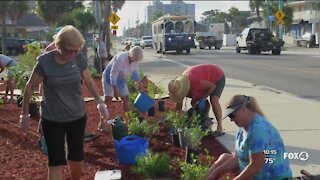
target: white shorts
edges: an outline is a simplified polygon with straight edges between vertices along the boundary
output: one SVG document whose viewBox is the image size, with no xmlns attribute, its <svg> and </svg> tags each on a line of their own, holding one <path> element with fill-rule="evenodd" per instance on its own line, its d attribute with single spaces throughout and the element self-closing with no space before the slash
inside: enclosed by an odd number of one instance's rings
<svg viewBox="0 0 320 180">
<path fill-rule="evenodd" d="M 113 97 L 114 97 L 114 90 L 112 85 L 108 83 L 107 82 L 105 76 L 106 75 L 103 75 L 101 80 L 102 82 L 102 87 L 104 96 Z M 121 97 L 124 97 L 129 95 L 129 93 L 128 88 L 126 83 L 125 86 L 122 88 L 117 88 L 119 93 L 120 98 Z"/>
</svg>

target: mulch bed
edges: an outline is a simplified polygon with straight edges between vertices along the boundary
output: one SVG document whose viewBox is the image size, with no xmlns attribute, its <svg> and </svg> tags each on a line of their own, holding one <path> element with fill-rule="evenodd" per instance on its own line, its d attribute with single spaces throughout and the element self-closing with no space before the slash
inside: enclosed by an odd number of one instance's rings
<svg viewBox="0 0 320 180">
<path fill-rule="evenodd" d="M 0 179 L 24 179 L 28 180 L 35 179 L 46 179 L 47 175 L 47 158 L 40 150 L 37 143 L 39 139 L 37 131 L 38 127 L 39 116 L 33 118 L 28 132 L 23 131 L 17 127 L 21 110 L 16 104 L 0 104 Z M 83 167 L 82 179 L 94 180 L 95 173 L 99 171 L 116 169 L 120 169 L 122 173 L 122 179 L 128 179 L 132 180 L 141 178 L 130 171 L 130 165 L 119 165 L 117 161 L 111 132 L 103 132 L 96 140 L 85 143 L 85 159 Z M 163 128 L 157 135 L 150 140 L 150 149 L 154 152 L 167 152 L 170 156 L 184 159 L 185 150 L 174 146 L 170 144 L 170 139 L 166 131 Z M 95 101 L 86 102 L 88 120 L 87 129 L 91 132 L 97 132 L 97 126 L 99 122 L 99 114 L 96 108 Z M 206 148 L 213 157 L 214 162 L 220 154 L 228 151 L 212 137 L 206 137 L 202 143 L 202 149 Z M 113 102 L 113 106 L 109 107 L 110 119 L 120 115 L 124 118 L 121 102 Z M 234 178 L 238 173 L 238 169 L 233 172 L 227 173 L 221 176 L 220 179 L 224 179 L 227 177 Z M 155 116 L 147 119 L 153 121 L 159 119 L 163 116 L 163 112 L 156 111 Z M 176 105 L 168 99 L 165 99 L 167 109 L 172 109 Z M 102 95 L 101 83 L 100 79 L 94 79 L 100 93 Z M 84 85 L 83 93 L 86 98 L 91 96 Z M 65 167 L 64 174 L 65 179 L 70 179 L 68 169 Z M 0 84 L 0 91 L 4 91 L 4 85 Z M 205 156 L 204 150 L 200 156 Z M 174 178 L 178 179 L 178 176 Z"/>
</svg>

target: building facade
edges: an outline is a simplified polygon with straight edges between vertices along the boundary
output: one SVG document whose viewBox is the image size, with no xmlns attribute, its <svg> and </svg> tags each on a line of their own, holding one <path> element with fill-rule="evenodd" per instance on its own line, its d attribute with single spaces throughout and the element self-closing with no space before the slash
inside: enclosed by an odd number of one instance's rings
<svg viewBox="0 0 320 180">
<path fill-rule="evenodd" d="M 320 33 L 320 1 L 316 1 L 304 0 L 306 1 L 301 1 L 289 2 L 288 5 L 293 8 L 293 21 L 290 33 L 290 35 L 294 37 L 294 38 L 298 38 L 305 34 L 305 33 L 309 33 L 313 34 L 316 33 Z"/>
<path fill-rule="evenodd" d="M 169 4 L 164 4 L 159 0 L 154 0 L 152 5 L 147 6 L 147 22 L 150 23 L 152 22 L 155 15 L 159 12 L 160 12 L 163 14 L 179 15 L 183 15 L 195 17 L 195 4 L 187 4 L 185 3 L 181 0 L 171 0 L 171 3 Z"/>
</svg>

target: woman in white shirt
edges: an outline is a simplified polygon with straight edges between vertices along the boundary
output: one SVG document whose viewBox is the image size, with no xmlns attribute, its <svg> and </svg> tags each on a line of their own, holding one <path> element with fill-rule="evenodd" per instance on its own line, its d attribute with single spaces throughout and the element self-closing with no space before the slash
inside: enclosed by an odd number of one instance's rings
<svg viewBox="0 0 320 180">
<path fill-rule="evenodd" d="M 129 94 L 128 87 L 126 82 L 129 74 L 130 74 L 132 79 L 138 82 L 139 80 L 139 63 L 143 58 L 142 48 L 135 46 L 128 51 L 124 52 L 118 54 L 112 59 L 104 70 L 102 76 L 102 80 L 103 92 L 105 97 L 105 101 L 108 107 L 110 104 L 111 106 L 112 98 L 120 96 L 123 102 L 123 108 L 124 112 L 129 111 L 129 100 L 128 96 Z"/>
</svg>

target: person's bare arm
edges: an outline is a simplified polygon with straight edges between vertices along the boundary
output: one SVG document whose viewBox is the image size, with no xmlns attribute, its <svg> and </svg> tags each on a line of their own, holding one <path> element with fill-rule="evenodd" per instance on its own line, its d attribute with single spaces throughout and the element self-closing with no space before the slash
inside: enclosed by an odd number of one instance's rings
<svg viewBox="0 0 320 180">
<path fill-rule="evenodd" d="M 21 114 L 24 115 L 30 114 L 29 113 L 29 107 L 30 99 L 33 94 L 34 91 L 43 80 L 43 79 L 44 78 L 36 73 L 32 73 L 31 77 L 27 83 L 23 93 L 23 99 L 22 110 Z"/>
<path fill-rule="evenodd" d="M 265 162 L 264 156 L 263 152 L 258 152 L 260 153 L 254 153 L 249 155 L 250 161 L 250 162 L 245 168 L 235 179 L 236 180 L 248 180 L 253 179 L 253 178 L 262 168 Z"/>
<path fill-rule="evenodd" d="M 0 73 L 4 71 L 5 67 L 0 61 Z"/>
</svg>

